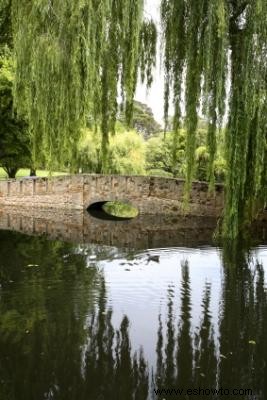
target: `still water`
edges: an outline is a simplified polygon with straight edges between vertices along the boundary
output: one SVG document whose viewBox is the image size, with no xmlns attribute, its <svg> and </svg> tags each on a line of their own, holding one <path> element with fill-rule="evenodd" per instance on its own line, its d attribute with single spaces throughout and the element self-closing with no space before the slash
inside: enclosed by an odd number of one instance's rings
<svg viewBox="0 0 267 400">
<path fill-rule="evenodd" d="M 114 246 L 90 243 L 70 243 L 41 236 L 33 236 L 2 230 L 0 234 L 0 400 L 110 400 L 141 400 L 177 398 L 182 399 L 225 399 L 230 398 L 263 400 L 267 398 L 267 245 L 257 245 L 248 252 L 240 249 L 233 262 L 212 242 L 197 246 L 187 241 L 187 246 L 163 247 L 137 249 L 131 246 Z M 206 390 L 224 388 L 226 394 L 217 396 L 210 393 L 193 396 L 193 388 Z M 157 393 L 159 389 L 184 389 L 183 394 Z M 253 393 L 230 395 L 234 389 L 241 390 L 250 389 Z M 187 389 L 192 390 L 192 395 L 185 394 Z"/>
</svg>

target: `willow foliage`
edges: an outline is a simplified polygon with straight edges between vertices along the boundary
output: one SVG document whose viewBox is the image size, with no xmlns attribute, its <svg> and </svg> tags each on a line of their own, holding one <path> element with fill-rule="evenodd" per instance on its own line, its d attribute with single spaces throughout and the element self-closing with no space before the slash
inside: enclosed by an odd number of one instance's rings
<svg viewBox="0 0 267 400">
<path fill-rule="evenodd" d="M 227 115 L 228 120 L 227 124 L 225 154 L 227 162 L 226 198 L 224 214 L 224 236 L 236 237 L 242 225 L 252 219 L 259 208 L 266 204 L 267 162 L 267 97 L 267 0 L 161 0 L 161 13 L 164 49 L 165 81 L 165 119 L 167 123 L 170 95 L 172 91 L 175 112 L 174 133 L 181 123 L 181 104 L 183 96 L 183 81 L 185 85 L 184 92 L 187 134 L 187 171 L 186 178 L 188 195 L 191 182 L 194 176 L 197 118 L 201 110 L 208 120 L 207 144 L 209 151 L 209 179 L 212 188 L 214 181 L 214 163 L 216 152 L 217 133 Z M 226 101 L 229 97 L 229 112 L 226 116 Z M 229 86 L 230 93 L 227 97 L 227 86 Z"/>
<path fill-rule="evenodd" d="M 12 0 L 12 4 L 16 74 L 14 93 L 16 106 L 19 112 L 27 115 L 32 134 L 33 155 L 36 160 L 41 146 L 51 167 L 54 161 L 75 163 L 75 151 L 81 129 L 86 124 L 88 117 L 92 118 L 96 127 L 101 127 L 103 159 L 107 158 L 108 133 L 113 132 L 118 109 L 118 88 L 120 84 L 120 95 L 128 124 L 132 118 L 133 100 L 139 72 L 148 85 L 152 83 L 152 71 L 155 61 L 157 31 L 153 22 L 143 20 L 143 0 Z M 183 100 L 185 108 L 187 170 L 186 175 L 186 191 L 187 199 L 195 169 L 196 132 L 200 110 L 208 120 L 207 144 L 209 155 L 208 177 L 212 188 L 214 184 L 214 164 L 217 147 L 218 131 L 227 118 L 225 154 L 227 165 L 226 194 L 224 217 L 224 236 L 236 237 L 243 223 L 252 219 L 259 208 L 266 204 L 267 166 L 266 126 L 267 120 L 266 90 L 267 80 L 267 0 L 161 0 L 161 19 L 164 50 L 165 86 L 165 120 L 167 125 L 170 98 L 173 93 L 174 111 L 174 148 L 177 144 L 179 128 L 183 121 L 181 108 Z"/>
<path fill-rule="evenodd" d="M 2 53 L 2 48 L 8 46 L 12 47 L 12 34 L 11 13 L 11 0 L 1 0 L 0 3 L 0 53 Z"/>
<path fill-rule="evenodd" d="M 151 71 L 155 62 L 156 32 L 152 22 L 143 22 L 143 0 L 12 0 L 12 11 L 14 35 L 14 44 L 16 63 L 16 78 L 14 86 L 15 105 L 19 112 L 27 115 L 32 134 L 33 158 L 38 159 L 38 149 L 42 147 L 51 168 L 54 162 L 69 162 L 75 166 L 75 150 L 82 127 L 92 117 L 95 126 L 101 126 L 103 157 L 106 157 L 109 132 L 113 132 L 118 110 L 118 82 L 121 87 L 121 95 L 128 123 L 132 119 L 133 99 L 137 82 L 139 68 L 141 68 L 142 76 L 146 75 L 149 86 L 152 79 Z"/>
</svg>

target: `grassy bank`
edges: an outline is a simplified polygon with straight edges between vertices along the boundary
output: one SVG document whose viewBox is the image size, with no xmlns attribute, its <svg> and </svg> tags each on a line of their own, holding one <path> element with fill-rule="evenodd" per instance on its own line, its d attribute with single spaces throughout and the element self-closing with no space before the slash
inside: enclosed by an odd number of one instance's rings
<svg viewBox="0 0 267 400">
<path fill-rule="evenodd" d="M 16 177 L 16 178 L 20 178 L 25 177 L 30 175 L 30 170 L 28 169 L 21 169 L 17 172 Z M 49 171 L 45 170 L 37 170 L 36 173 L 38 177 L 45 177 L 49 176 Z M 7 177 L 7 175 L 3 168 L 0 168 L 0 179 L 6 179 Z M 52 172 L 52 176 L 68 175 L 66 174 L 68 173 L 60 172 Z"/>
</svg>

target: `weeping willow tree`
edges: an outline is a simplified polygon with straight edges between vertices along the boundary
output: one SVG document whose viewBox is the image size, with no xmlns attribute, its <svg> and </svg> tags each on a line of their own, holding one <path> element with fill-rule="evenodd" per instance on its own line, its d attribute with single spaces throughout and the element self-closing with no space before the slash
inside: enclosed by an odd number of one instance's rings
<svg viewBox="0 0 267 400">
<path fill-rule="evenodd" d="M 77 144 L 82 127 L 92 119 L 95 126 L 100 128 L 102 135 L 102 157 L 106 159 L 109 133 L 113 133 L 117 115 L 119 94 L 129 124 L 133 110 L 133 101 L 139 70 L 143 81 L 147 79 L 148 87 L 152 81 L 152 68 L 155 64 L 156 28 L 152 22 L 143 20 L 143 0 L 12 0 L 12 14 L 14 37 L 14 47 L 16 63 L 16 77 L 14 85 L 15 106 L 20 113 L 27 116 L 31 132 L 34 160 L 38 160 L 38 151 L 42 148 L 50 168 L 56 163 L 68 163 L 75 165 Z"/>
<path fill-rule="evenodd" d="M 133 110 L 133 100 L 139 72 L 142 79 L 151 85 L 156 49 L 156 27 L 152 21 L 143 21 L 143 0 L 12 0 L 12 14 L 16 68 L 16 77 L 14 87 L 15 106 L 20 113 L 27 116 L 32 135 L 33 159 L 38 159 L 38 149 L 42 148 L 51 169 L 55 161 L 62 163 L 68 161 L 75 166 L 76 146 L 82 128 L 90 116 L 96 127 L 101 127 L 103 166 L 107 155 L 109 134 L 113 132 L 117 114 L 119 96 L 129 124 Z M 226 193 L 223 236 L 236 237 L 242 224 L 253 218 L 259 207 L 267 203 L 267 166 L 266 124 L 267 118 L 266 92 L 267 78 L 267 4 L 266 0 L 161 0 L 161 19 L 164 50 L 165 84 L 165 119 L 167 123 L 170 98 L 173 97 L 174 109 L 174 148 L 178 138 L 178 131 L 183 119 L 181 104 L 185 102 L 185 122 L 187 130 L 186 156 L 187 160 L 186 185 L 186 194 L 188 198 L 195 167 L 196 130 L 200 111 L 208 120 L 207 144 L 209 152 L 208 178 L 212 189 L 214 185 L 214 165 L 218 132 L 227 119 L 225 154 L 227 163 Z"/>
<path fill-rule="evenodd" d="M 176 135 L 182 120 L 181 104 L 184 99 L 185 111 L 185 122 L 187 129 L 187 139 L 186 154 L 187 158 L 186 191 L 187 196 L 194 176 L 196 137 L 198 118 L 200 111 L 208 120 L 207 144 L 209 152 L 209 169 L 208 177 L 212 188 L 214 184 L 214 164 L 218 131 L 227 118 L 227 125 L 225 143 L 225 155 L 227 163 L 226 195 L 224 213 L 223 236 L 233 238 L 237 236 L 242 226 L 253 218 L 259 209 L 266 204 L 267 196 L 267 29 L 267 0 L 161 0 L 161 14 L 164 50 L 165 84 L 165 119 L 167 123 L 170 97 L 172 92 L 175 112 L 174 121 L 174 135 Z"/>
</svg>

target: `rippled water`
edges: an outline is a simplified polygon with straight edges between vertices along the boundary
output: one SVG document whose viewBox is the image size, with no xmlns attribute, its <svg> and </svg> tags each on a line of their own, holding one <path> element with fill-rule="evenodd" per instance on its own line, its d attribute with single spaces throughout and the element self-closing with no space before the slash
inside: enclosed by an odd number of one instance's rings
<svg viewBox="0 0 267 400">
<path fill-rule="evenodd" d="M 156 394 L 154 390 L 176 388 L 185 389 L 251 389 L 253 394 L 237 395 L 233 398 L 263 400 L 267 398 L 267 296 L 266 288 L 267 258 L 267 245 L 258 246 L 248 252 L 241 248 L 232 263 L 220 249 L 212 246 L 159 248 L 139 250 L 91 244 L 75 244 L 49 240 L 44 237 L 34 237 L 0 230 L 0 400 L 33 400 L 54 399 L 67 400 L 134 399 L 139 400 L 163 398 L 231 398 L 231 396 L 193 395 Z"/>
</svg>

